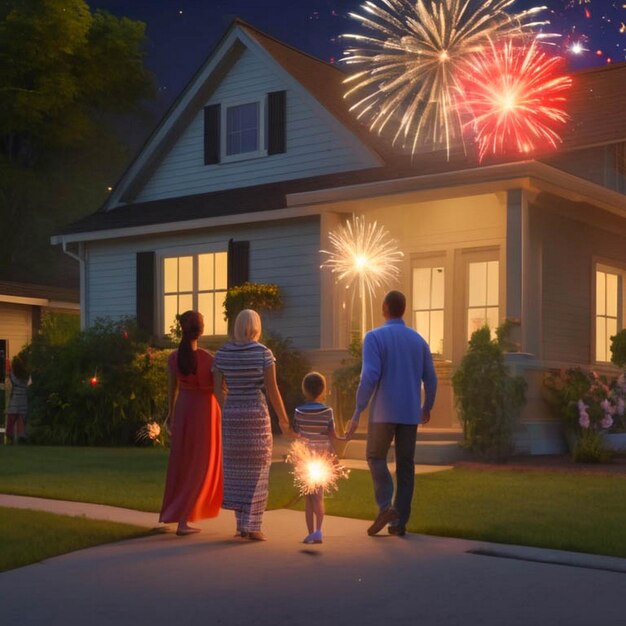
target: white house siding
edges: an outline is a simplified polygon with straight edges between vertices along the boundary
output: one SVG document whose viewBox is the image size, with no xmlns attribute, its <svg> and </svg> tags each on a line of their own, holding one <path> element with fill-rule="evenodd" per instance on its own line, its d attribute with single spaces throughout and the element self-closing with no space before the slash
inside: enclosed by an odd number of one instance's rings
<svg viewBox="0 0 626 626">
<path fill-rule="evenodd" d="M 306 92 L 289 88 L 278 68 L 247 49 L 212 95 L 206 105 L 232 101 L 244 102 L 264 98 L 269 92 L 287 89 L 287 153 L 246 160 L 212 165 L 204 165 L 204 124 L 203 109 L 199 111 L 157 168 L 135 201 L 139 202 L 248 186 L 376 166 L 373 157 L 312 98 Z"/>
<path fill-rule="evenodd" d="M 289 221 L 208 230 L 162 237 L 89 243 L 87 262 L 86 324 L 92 324 L 97 318 L 108 317 L 115 319 L 136 314 L 136 252 L 174 250 L 187 246 L 226 250 L 229 238 L 250 241 L 250 281 L 277 283 L 283 292 L 284 306 L 281 311 L 263 315 L 266 328 L 292 339 L 295 348 L 314 349 L 319 347 L 319 310 L 320 306 L 319 261 L 319 218 L 308 218 Z"/>
<path fill-rule="evenodd" d="M 32 326 L 31 305 L 25 305 L 6 303 L 0 303 L 0 339 L 8 340 L 8 357 L 11 358 L 18 353 L 32 339 Z"/>
<path fill-rule="evenodd" d="M 543 259 L 542 281 L 543 289 L 543 358 L 548 361 L 576 364 L 588 364 L 594 360 L 592 345 L 593 333 L 592 324 L 595 307 L 595 300 L 592 290 L 593 282 L 594 260 L 626 266 L 625 230 L 623 224 L 620 230 L 610 225 L 612 221 L 607 221 L 607 215 L 598 210 L 589 210 L 584 223 L 544 210 L 542 223 L 543 239 L 542 253 Z"/>
</svg>

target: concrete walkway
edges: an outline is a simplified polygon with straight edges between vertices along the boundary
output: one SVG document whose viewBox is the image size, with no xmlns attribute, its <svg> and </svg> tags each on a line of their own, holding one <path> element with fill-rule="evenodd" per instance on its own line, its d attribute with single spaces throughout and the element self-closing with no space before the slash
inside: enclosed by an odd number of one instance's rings
<svg viewBox="0 0 626 626">
<path fill-rule="evenodd" d="M 367 537 L 367 521 L 328 517 L 325 524 L 323 545 L 305 546 L 301 542 L 306 530 L 302 513 L 282 510 L 267 512 L 264 526 L 270 541 L 259 543 L 233 538 L 234 521 L 231 512 L 222 512 L 217 519 L 200 523 L 203 533 L 179 539 L 173 532 L 87 549 L 0 574 L 0 622 L 18 626 L 50 625 L 180 626 L 191 625 L 315 625 L 338 624 L 342 626 L 397 625 L 450 626 L 455 625 L 514 626 L 518 625 L 623 626 L 626 622 L 626 608 L 623 591 L 626 585 L 626 560 L 422 535 Z M 35 508 L 121 521 L 147 527 L 157 526 L 157 515 L 109 507 L 0 495 L 0 506 Z"/>
</svg>

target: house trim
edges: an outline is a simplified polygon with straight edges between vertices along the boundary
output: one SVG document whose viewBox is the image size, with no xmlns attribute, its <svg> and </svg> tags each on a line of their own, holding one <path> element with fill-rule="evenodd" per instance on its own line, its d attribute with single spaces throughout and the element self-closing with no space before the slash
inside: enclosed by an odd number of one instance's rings
<svg viewBox="0 0 626 626">
<path fill-rule="evenodd" d="M 310 192 L 302 192 L 285 195 L 286 208 L 154 224 L 56 235 L 51 238 L 51 244 L 60 244 L 152 235 L 247 223 L 256 223 L 322 214 L 326 209 L 320 205 L 384 196 L 411 194 L 413 199 L 419 201 L 518 189 L 528 190 L 530 196 L 544 191 L 577 202 L 585 202 L 626 218 L 626 200 L 623 195 L 536 161 L 526 161 L 423 176 L 419 176 L 322 189 Z M 354 210 L 347 203 L 342 210 L 348 214 Z M 337 211 L 336 206 L 329 210 Z"/>
</svg>

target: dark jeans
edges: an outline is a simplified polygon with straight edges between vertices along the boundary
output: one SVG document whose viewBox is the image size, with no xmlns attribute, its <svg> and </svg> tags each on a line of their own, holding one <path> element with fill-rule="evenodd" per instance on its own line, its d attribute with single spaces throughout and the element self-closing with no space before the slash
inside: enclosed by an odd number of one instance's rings
<svg viewBox="0 0 626 626">
<path fill-rule="evenodd" d="M 368 429 L 367 448 L 366 455 L 374 485 L 375 498 L 378 506 L 381 511 L 393 505 L 399 515 L 398 525 L 405 526 L 409 520 L 414 487 L 414 461 L 416 442 L 417 425 L 412 425 L 389 423 L 370 423 Z M 397 488 L 394 500 L 394 489 L 393 480 L 387 465 L 387 456 L 391 443 L 395 438 L 396 470 L 396 476 Z"/>
</svg>

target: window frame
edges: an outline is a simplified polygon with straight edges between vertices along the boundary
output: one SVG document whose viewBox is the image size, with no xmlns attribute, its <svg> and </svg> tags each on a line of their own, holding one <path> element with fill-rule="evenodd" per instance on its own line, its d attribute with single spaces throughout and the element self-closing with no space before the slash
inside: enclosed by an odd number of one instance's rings
<svg viewBox="0 0 626 626">
<path fill-rule="evenodd" d="M 502 261 L 500 249 L 495 247 L 485 248 L 465 249 L 462 251 L 463 263 L 463 298 L 462 309 L 463 339 L 466 343 L 472 335 L 469 331 L 468 316 L 470 305 L 470 265 L 473 263 L 481 263 L 498 262 L 498 287 L 497 291 L 498 297 L 498 314 L 496 327 L 490 328 L 492 338 L 495 338 L 495 333 L 497 326 L 499 326 L 504 318 L 503 312 L 506 306 L 506 294 L 503 275 L 504 265 Z M 486 309 L 490 308 L 488 304 L 484 306 Z"/>
<path fill-rule="evenodd" d="M 198 298 L 200 291 L 198 287 L 198 255 L 222 253 L 226 254 L 226 289 L 202 290 L 202 293 L 226 293 L 228 286 L 228 248 L 226 243 L 222 244 L 217 244 L 184 246 L 162 249 L 156 252 L 156 279 L 157 289 L 156 298 L 158 338 L 164 339 L 168 333 L 164 330 L 165 322 L 164 316 L 165 300 L 165 274 L 164 270 L 166 258 L 176 258 L 188 256 L 192 256 L 193 271 L 191 296 L 193 310 L 198 310 Z M 222 334 L 215 334 L 207 332 L 202 335 L 202 339 L 222 338 L 227 336 L 227 331 Z"/>
<path fill-rule="evenodd" d="M 259 98 L 241 98 L 222 101 L 220 108 L 220 127 L 222 130 L 220 133 L 220 162 L 227 163 L 259 158 L 268 156 L 267 143 L 267 95 Z M 257 133 L 258 150 L 229 155 L 227 153 L 227 145 L 228 127 L 227 122 L 229 109 L 249 104 L 259 104 L 259 113 Z"/>
<path fill-rule="evenodd" d="M 597 310 L 598 306 L 597 297 L 597 277 L 599 272 L 616 275 L 618 279 L 617 310 L 616 323 L 616 332 L 618 332 L 626 327 L 625 321 L 626 315 L 626 265 L 612 260 L 595 258 L 593 263 L 592 272 L 591 299 L 591 362 L 598 364 L 610 364 L 610 340 L 607 344 L 606 360 L 599 360 L 597 343 L 598 339 L 597 328 L 597 320 L 599 316 L 608 319 L 608 315 L 598 316 Z"/>
<path fill-rule="evenodd" d="M 411 320 L 410 324 L 417 332 L 421 332 L 416 328 L 415 319 L 416 308 L 414 310 L 415 285 L 413 276 L 415 269 L 432 269 L 436 267 L 442 267 L 444 272 L 443 287 L 443 304 L 442 308 L 430 309 L 423 309 L 431 312 L 441 310 L 443 314 L 443 323 L 442 348 L 441 352 L 432 352 L 432 346 L 431 351 L 435 359 L 444 359 L 449 350 L 450 338 L 450 333 L 449 326 L 451 319 L 451 314 L 450 287 L 452 278 L 450 272 L 447 254 L 444 251 L 413 255 L 411 256 L 410 271 L 410 303 Z M 430 345 L 429 337 L 423 337 Z"/>
</svg>

